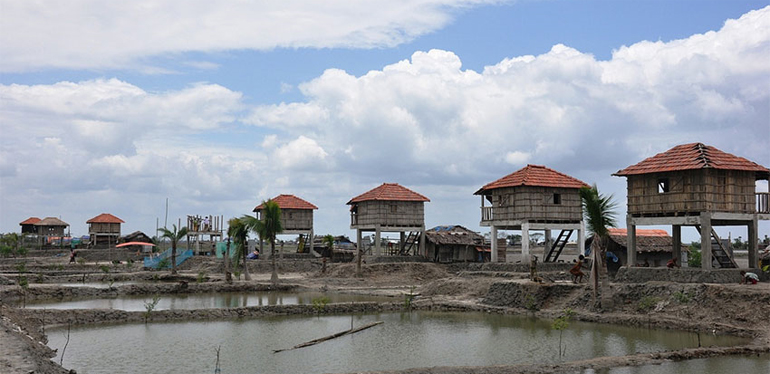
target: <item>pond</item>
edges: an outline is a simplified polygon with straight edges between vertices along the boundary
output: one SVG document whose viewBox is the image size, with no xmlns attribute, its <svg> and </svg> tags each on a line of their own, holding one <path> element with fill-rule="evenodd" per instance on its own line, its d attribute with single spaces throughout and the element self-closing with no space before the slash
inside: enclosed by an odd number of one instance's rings
<svg viewBox="0 0 770 374">
<path fill-rule="evenodd" d="M 154 310 L 226 308 L 273 305 L 285 305 L 312 304 L 314 299 L 325 297 L 332 303 L 373 301 L 380 302 L 388 302 L 400 300 L 392 297 L 335 293 L 309 292 L 275 292 L 262 291 L 258 292 L 233 292 L 211 293 L 181 294 L 162 294 Z M 146 311 L 145 303 L 152 301 L 152 296 L 121 296 L 113 298 L 45 300 L 27 302 L 26 308 L 33 309 L 112 309 L 130 311 Z"/>
<path fill-rule="evenodd" d="M 572 321 L 562 335 L 563 358 L 558 356 L 559 332 L 551 329 L 551 321 L 525 317 L 478 313 L 421 312 L 312 317 L 297 316 L 233 320 L 87 326 L 73 327 L 64 357 L 64 366 L 80 373 L 109 373 L 164 372 L 169 373 L 214 372 L 217 347 L 221 347 L 220 360 L 222 373 L 333 373 L 438 366 L 475 366 L 544 363 L 577 360 L 601 356 L 613 356 L 697 346 L 697 334 L 687 332 L 655 330 Z M 272 350 L 288 348 L 304 342 L 349 329 L 352 325 L 359 326 L 376 321 L 385 321 L 381 325 L 309 347 L 277 353 Z M 48 330 L 49 345 L 61 354 L 66 340 L 66 327 Z M 732 345 L 745 343 L 746 339 L 701 335 L 703 345 Z"/>
</svg>

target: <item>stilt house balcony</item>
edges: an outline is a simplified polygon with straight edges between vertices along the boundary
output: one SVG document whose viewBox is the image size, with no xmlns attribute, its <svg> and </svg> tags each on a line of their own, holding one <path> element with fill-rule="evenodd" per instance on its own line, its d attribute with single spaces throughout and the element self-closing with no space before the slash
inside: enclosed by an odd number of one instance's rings
<svg viewBox="0 0 770 374">
<path fill-rule="evenodd" d="M 770 192 L 756 192 L 756 212 L 762 214 L 770 214 Z"/>
</svg>

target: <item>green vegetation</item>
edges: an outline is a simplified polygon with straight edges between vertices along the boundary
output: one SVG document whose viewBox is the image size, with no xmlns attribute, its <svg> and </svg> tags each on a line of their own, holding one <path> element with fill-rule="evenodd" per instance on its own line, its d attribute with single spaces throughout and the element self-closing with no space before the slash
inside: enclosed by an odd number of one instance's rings
<svg viewBox="0 0 770 374">
<path fill-rule="evenodd" d="M 246 261 L 247 251 L 247 243 L 249 228 L 246 222 L 252 219 L 256 220 L 256 218 L 249 216 L 244 216 L 249 218 L 248 220 L 241 218 L 231 218 L 228 222 L 228 234 L 232 239 L 235 246 L 236 254 L 235 256 L 236 266 L 237 267 L 238 262 L 242 260 L 242 264 L 241 271 L 247 281 L 251 280 Z"/>
<path fill-rule="evenodd" d="M 525 309 L 526 309 L 534 314 L 536 312 L 540 310 L 536 299 L 533 295 L 529 294 L 527 294 L 524 298 L 524 305 Z"/>
<path fill-rule="evenodd" d="M 322 312 L 330 301 L 329 297 L 323 296 L 321 297 L 313 298 L 312 301 L 312 306 L 313 308 L 316 312 L 318 314 Z"/>
<path fill-rule="evenodd" d="M 574 310 L 567 308 L 562 311 L 562 314 L 553 321 L 551 325 L 551 329 L 559 331 L 559 343 L 558 347 L 559 357 L 562 357 L 566 352 L 566 345 L 562 350 L 562 340 L 563 330 L 569 327 L 569 322 L 574 314 Z"/>
<path fill-rule="evenodd" d="M 171 274 L 177 274 L 176 265 L 176 251 L 178 242 L 187 235 L 188 231 L 188 227 L 181 227 L 178 231 L 176 225 L 172 225 L 173 231 L 166 228 L 160 228 L 161 236 L 163 238 L 168 238 L 171 242 L 172 247 L 171 256 Z"/>
<path fill-rule="evenodd" d="M 653 309 L 660 300 L 656 297 L 647 295 L 649 296 L 645 296 L 638 302 L 637 307 L 637 311 L 642 312 L 647 312 Z"/>
<path fill-rule="evenodd" d="M 688 264 L 689 267 L 697 268 L 701 268 L 701 258 L 700 243 L 696 242 L 692 242 L 689 247 Z"/>
<path fill-rule="evenodd" d="M 202 283 L 206 280 L 208 276 L 206 272 L 204 271 L 200 271 L 198 274 L 197 279 L 197 283 Z"/>
<path fill-rule="evenodd" d="M 158 269 L 167 269 L 171 266 L 171 262 L 168 257 L 163 259 L 161 259 L 158 264 Z M 173 269 L 172 272 L 173 274 Z"/>
<path fill-rule="evenodd" d="M 588 230 L 593 233 L 593 237 L 591 245 L 591 252 L 595 261 L 600 261 L 599 272 L 600 283 L 601 305 L 603 309 L 608 310 L 613 307 L 613 302 L 609 282 L 606 257 L 607 245 L 609 238 L 609 228 L 616 226 L 615 217 L 615 209 L 617 205 L 613 200 L 612 195 L 603 195 L 599 193 L 596 184 L 590 188 L 586 187 L 580 188 L 580 194 L 582 202 L 582 206 Z M 597 286 L 599 284 L 596 278 L 592 279 L 593 289 L 593 299 L 596 300 Z"/>
<path fill-rule="evenodd" d="M 692 294 L 690 292 L 678 291 L 672 295 L 674 299 L 675 300 L 679 303 L 681 304 L 685 304 L 690 302 L 692 298 Z"/>
<path fill-rule="evenodd" d="M 150 302 L 146 301 L 145 300 L 144 305 L 146 310 L 144 314 L 145 324 L 147 321 L 150 317 L 152 312 L 156 307 L 161 298 L 157 293 Z"/>
<path fill-rule="evenodd" d="M 271 264 L 272 270 L 271 281 L 274 286 L 278 284 L 278 278 L 277 269 L 275 261 L 275 244 L 277 234 L 283 233 L 283 226 L 280 218 L 281 214 L 281 210 L 277 203 L 271 200 L 262 201 L 261 220 L 254 217 L 244 215 L 241 219 L 246 227 L 257 234 L 261 240 L 266 240 L 270 243 L 271 249 Z"/>
</svg>

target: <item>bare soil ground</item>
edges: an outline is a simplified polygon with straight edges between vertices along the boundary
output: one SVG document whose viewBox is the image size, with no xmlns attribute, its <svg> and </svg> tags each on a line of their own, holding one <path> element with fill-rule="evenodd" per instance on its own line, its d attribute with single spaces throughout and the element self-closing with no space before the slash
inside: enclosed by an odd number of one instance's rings
<svg viewBox="0 0 770 374">
<path fill-rule="evenodd" d="M 584 283 L 578 285 L 560 281 L 541 284 L 528 281 L 524 273 L 472 271 L 458 271 L 456 267 L 421 262 L 368 264 L 362 267 L 362 277 L 356 277 L 356 264 L 329 264 L 326 272 L 322 274 L 320 263 L 309 265 L 300 261 L 285 261 L 281 267 L 282 288 L 318 289 L 383 295 L 420 294 L 413 307 L 420 309 L 453 310 L 481 310 L 489 312 L 515 314 L 533 313 L 542 318 L 553 318 L 567 308 L 574 310 L 576 319 L 589 321 L 738 335 L 753 338 L 751 344 L 738 347 L 700 348 L 652 354 L 617 357 L 599 357 L 584 361 L 564 363 L 559 365 L 422 368 L 406 370 L 401 373 L 555 373 L 574 372 L 584 369 L 660 363 L 665 360 L 679 360 L 717 355 L 770 353 L 770 282 L 753 285 L 658 282 L 632 283 L 612 283 L 612 293 L 616 306 L 611 310 L 600 310 L 592 300 L 590 287 Z M 22 295 L 42 298 L 63 292 L 59 286 L 34 284 L 24 294 L 18 285 L 0 284 L 0 373 L 65 373 L 70 372 L 50 360 L 56 354 L 46 346 L 46 336 L 35 311 L 12 308 L 9 304 Z M 235 285 L 225 285 L 220 274 L 221 266 L 213 259 L 201 259 L 183 268 L 181 276 L 173 278 L 174 283 L 120 287 L 110 291 L 116 293 L 151 292 L 205 292 L 237 288 L 245 290 L 269 289 L 269 267 L 262 261 L 252 267 L 252 281 L 237 280 Z M 46 311 L 49 321 L 81 315 L 80 323 L 93 323 L 140 318 L 129 313 L 106 313 L 91 311 L 68 311 L 64 313 Z M 242 316 L 255 316 L 274 311 L 240 308 L 236 310 L 200 311 L 161 314 L 161 318 L 226 318 Z M 150 272 L 137 269 L 115 268 L 109 275 L 122 280 L 144 280 L 164 278 L 168 272 Z M 35 259 L 47 274 L 40 280 L 53 283 L 63 281 L 73 269 L 64 266 L 59 277 L 56 269 L 43 259 Z M 92 297 L 102 291 L 69 289 L 65 291 Z M 285 308 L 278 313 L 308 313 L 307 308 Z M 96 265 L 89 273 L 89 277 L 105 276 Z M 6 273 L 4 283 L 15 283 L 15 275 Z M 203 284 L 195 282 L 202 275 Z M 88 272 L 84 264 L 79 271 Z M 361 306 L 365 310 L 374 306 Z"/>
</svg>

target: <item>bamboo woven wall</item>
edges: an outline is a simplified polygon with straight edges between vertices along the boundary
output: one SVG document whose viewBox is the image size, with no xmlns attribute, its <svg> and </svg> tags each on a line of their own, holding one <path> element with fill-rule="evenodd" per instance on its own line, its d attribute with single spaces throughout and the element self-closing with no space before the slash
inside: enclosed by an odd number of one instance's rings
<svg viewBox="0 0 770 374">
<path fill-rule="evenodd" d="M 375 201 L 365 201 L 357 203 L 357 226 L 366 227 L 372 227 L 378 224 L 382 226 L 396 226 L 419 227 L 424 226 L 424 202 L 396 201 Z"/>
<path fill-rule="evenodd" d="M 494 211 L 494 221 L 513 220 L 522 220 L 552 222 L 579 222 L 582 217 L 581 201 L 578 189 L 566 188 L 519 186 L 520 187 L 501 188 L 492 190 L 492 204 Z M 558 193 L 560 197 L 560 203 L 556 204 L 555 197 Z"/>
<path fill-rule="evenodd" d="M 704 212 L 756 213 L 755 188 L 755 173 L 730 170 L 699 169 L 685 171 L 636 175 L 628 175 L 628 213 L 634 215 L 684 215 L 693 213 Z M 659 192 L 659 181 L 668 179 L 669 192 Z"/>
<path fill-rule="evenodd" d="M 281 222 L 284 230 L 310 230 L 313 225 L 313 211 L 306 209 L 281 209 Z"/>
<path fill-rule="evenodd" d="M 120 235 L 120 223 L 90 223 L 89 226 L 89 234 L 111 234 Z"/>
</svg>

